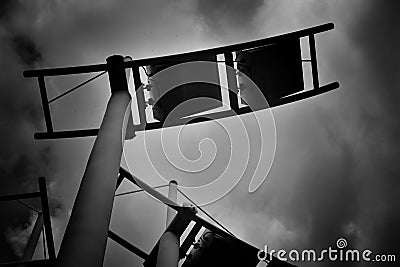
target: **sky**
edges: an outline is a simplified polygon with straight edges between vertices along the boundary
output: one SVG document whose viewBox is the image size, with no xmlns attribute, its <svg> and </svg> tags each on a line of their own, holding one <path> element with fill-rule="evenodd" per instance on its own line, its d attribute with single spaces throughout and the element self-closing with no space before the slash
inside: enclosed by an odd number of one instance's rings
<svg viewBox="0 0 400 267">
<path fill-rule="evenodd" d="M 22 71 L 28 69 L 102 63 L 112 54 L 129 55 L 133 58 L 143 58 L 184 52 L 258 39 L 329 22 L 335 22 L 335 30 L 317 36 L 317 50 L 321 83 L 340 81 L 340 89 L 314 98 L 272 109 L 276 130 L 276 145 L 275 158 L 266 180 L 256 192 L 249 194 L 247 189 L 251 177 L 245 174 L 236 187 L 223 198 L 204 207 L 218 220 L 239 237 L 260 248 L 266 244 L 273 249 L 322 249 L 336 245 L 337 238 L 345 238 L 350 248 L 367 249 L 380 254 L 396 254 L 398 259 L 400 212 L 398 205 L 400 198 L 400 169 L 396 161 L 400 155 L 399 92 L 400 47 L 398 1 L 358 0 L 294 0 L 214 1 L 210 0 L 88 1 L 0 1 L 0 175 L 0 195 L 37 190 L 37 176 L 47 177 L 54 237 L 58 250 L 94 138 L 50 141 L 33 139 L 33 133 L 44 131 L 44 122 L 36 79 L 23 79 Z M 165 226 L 165 208 L 144 194 L 115 199 L 111 228 L 146 251 L 150 251 Z M 100 123 L 110 93 L 107 78 L 104 76 L 80 90 L 52 104 L 51 108 L 55 129 L 96 128 Z M 0 203 L 0 261 L 16 260 L 23 250 L 35 216 L 25 207 L 17 203 Z M 151 167 L 163 166 L 156 156 L 150 164 L 145 152 L 157 150 L 157 146 L 150 141 L 148 146 L 129 152 L 127 160 L 132 172 L 153 185 L 165 183 Z M 197 158 L 199 151 L 192 143 L 206 137 L 214 137 L 217 147 L 225 147 L 226 139 L 214 123 L 208 126 L 200 125 L 183 142 L 183 150 L 189 158 Z M 140 260 L 109 240 L 105 257 L 105 266 L 140 266 Z M 46 80 L 50 99 L 90 76 L 83 75 L 78 77 L 59 77 Z M 221 167 L 227 166 L 223 158 L 232 148 L 249 148 L 244 144 L 234 144 L 226 150 L 220 148 Z M 126 146 L 135 147 L 145 139 L 139 135 Z M 366 264 L 354 262 L 341 265 L 362 267 Z M 121 192 L 129 189 L 129 184 L 122 184 Z M 180 177 L 182 183 L 196 181 Z M 318 266 L 330 266 L 334 264 L 327 261 Z M 307 262 L 299 266 L 317 266 Z M 41 257 L 40 244 L 36 256 Z"/>
</svg>

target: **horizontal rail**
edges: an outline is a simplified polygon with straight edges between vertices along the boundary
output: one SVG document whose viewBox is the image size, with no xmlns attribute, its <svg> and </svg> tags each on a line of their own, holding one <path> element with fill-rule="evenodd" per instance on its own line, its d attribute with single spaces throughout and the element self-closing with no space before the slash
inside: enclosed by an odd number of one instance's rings
<svg viewBox="0 0 400 267">
<path fill-rule="evenodd" d="M 48 132 L 43 132 L 35 133 L 34 136 L 35 139 L 55 139 L 68 138 L 85 137 L 96 136 L 98 133 L 99 129 L 84 129 L 80 130 L 70 130 L 66 131 Z"/>
<path fill-rule="evenodd" d="M 105 71 L 107 70 L 107 65 L 105 64 L 95 64 L 93 65 L 74 66 L 70 67 L 50 68 L 43 69 L 29 70 L 24 71 L 23 74 L 24 77 L 28 77 L 49 76 L 56 76 L 67 75 L 76 74 L 89 73 Z"/>
<path fill-rule="evenodd" d="M 298 101 L 322 94 L 333 90 L 339 88 L 339 83 L 337 82 L 332 82 L 332 83 L 322 86 L 317 89 L 314 89 L 306 91 L 292 95 L 282 98 L 275 102 L 271 103 L 271 107 L 275 107 L 279 106 Z"/>
<path fill-rule="evenodd" d="M 55 261 L 50 259 L 44 259 L 40 260 L 24 261 L 16 262 L 4 263 L 0 263 L 0 267 L 48 267 L 52 266 L 51 267 L 55 266 Z"/>
<path fill-rule="evenodd" d="M 144 260 L 148 259 L 149 255 L 129 242 L 121 237 L 112 231 L 110 229 L 108 232 L 108 237 L 123 247 L 131 252 L 132 252 Z"/>
<path fill-rule="evenodd" d="M 30 193 L 24 193 L 9 195 L 4 195 L 0 196 L 0 201 L 16 200 L 21 199 L 37 198 L 41 196 L 40 192 L 32 192 Z"/>
<path fill-rule="evenodd" d="M 127 195 L 135 193 L 142 192 L 145 190 L 143 189 L 136 189 L 138 190 L 134 190 L 126 192 L 115 194 L 115 197 Z M 167 185 L 161 185 L 153 187 L 151 188 L 156 189 L 157 189 L 169 186 L 169 184 L 165 184 Z"/>
<path fill-rule="evenodd" d="M 237 110 L 237 114 L 230 110 L 198 116 L 190 117 L 166 123 L 162 122 L 156 122 L 148 123 L 144 129 L 139 125 L 134 126 L 136 132 L 172 127 L 187 124 L 191 124 L 230 117 L 228 116 L 240 115 L 256 111 L 247 106 L 248 107 L 243 107 Z M 317 89 L 313 89 L 285 97 L 271 103 L 266 109 L 271 108 L 302 100 L 328 92 L 340 87 L 338 82 L 334 82 L 329 84 L 322 86 Z M 99 129 L 84 129 L 82 130 L 75 130 L 51 132 L 42 132 L 33 134 L 35 139 L 52 139 L 69 138 L 82 137 L 97 136 Z"/>
<path fill-rule="evenodd" d="M 96 75 L 81 83 L 66 91 L 59 95 L 48 101 L 48 105 L 49 104 L 73 92 L 81 87 L 98 78 L 104 74 L 108 72 L 104 71 L 99 74 Z"/>
<path fill-rule="evenodd" d="M 290 39 L 299 38 L 323 32 L 334 29 L 334 23 L 327 23 L 324 24 L 296 31 L 275 36 L 247 42 L 225 46 L 191 52 L 158 57 L 141 59 L 130 61 L 124 63 L 125 68 L 130 68 L 149 65 L 153 65 L 162 63 L 167 64 L 165 63 L 181 62 L 182 58 L 186 58 L 208 55 L 214 55 L 221 54 L 263 46 L 274 43 Z M 97 64 L 95 65 L 89 65 L 69 67 L 28 70 L 23 72 L 24 77 L 53 76 L 96 72 L 107 71 L 107 64 Z"/>
<path fill-rule="evenodd" d="M 296 38 L 305 37 L 310 35 L 319 33 L 334 29 L 334 23 L 328 23 L 313 27 L 279 35 L 242 43 L 219 47 L 208 49 L 185 53 L 174 55 L 164 56 L 152 58 L 135 60 L 130 62 L 126 62 L 124 66 L 128 67 L 143 66 L 156 64 L 163 63 L 169 63 L 178 62 L 185 58 L 194 57 L 204 55 L 212 55 L 223 54 L 227 52 L 233 52 L 241 50 L 259 47 L 282 41 Z"/>
<path fill-rule="evenodd" d="M 178 212 L 185 209 L 187 208 L 181 206 L 167 197 L 162 194 L 154 189 L 150 186 L 137 177 L 133 176 L 130 172 L 121 167 L 120 166 L 119 172 L 122 176 L 137 186 L 145 191 L 153 197 Z"/>
</svg>

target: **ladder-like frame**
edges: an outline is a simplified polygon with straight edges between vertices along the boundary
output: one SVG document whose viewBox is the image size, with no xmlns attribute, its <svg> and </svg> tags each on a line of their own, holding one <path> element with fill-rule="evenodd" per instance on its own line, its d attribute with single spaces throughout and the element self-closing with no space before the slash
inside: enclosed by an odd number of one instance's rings
<svg viewBox="0 0 400 267">
<path fill-rule="evenodd" d="M 158 129 L 167 126 L 160 122 L 146 123 L 145 107 L 146 107 L 143 90 L 137 90 L 143 85 L 140 77 L 139 68 L 150 65 L 178 63 L 182 62 L 182 58 L 195 58 L 208 56 L 225 55 L 225 67 L 234 67 L 232 52 L 255 48 L 286 41 L 308 37 L 310 57 L 309 59 L 302 59 L 302 61 L 311 63 L 311 67 L 313 88 L 287 97 L 282 98 L 272 103 L 268 103 L 270 108 L 294 102 L 321 94 L 339 88 L 339 82 L 334 82 L 327 84 L 321 86 L 319 80 L 317 58 L 315 42 L 315 34 L 334 29 L 334 23 L 325 24 L 289 33 L 253 41 L 209 49 L 180 54 L 151 58 L 128 61 L 124 63 L 124 68 L 131 68 L 136 91 L 136 95 L 140 124 L 135 126 L 135 131 Z M 99 128 L 59 131 L 54 129 L 49 104 L 70 92 L 102 75 L 108 71 L 107 64 L 90 65 L 47 69 L 30 70 L 24 71 L 24 77 L 37 77 L 46 127 L 46 131 L 34 134 L 35 139 L 52 139 L 96 136 L 98 132 Z M 82 84 L 73 88 L 67 92 L 51 100 L 48 99 L 45 78 L 51 76 L 55 76 L 77 74 L 83 74 L 85 73 L 100 73 Z M 168 126 L 180 125 L 185 123 L 190 124 L 204 121 L 232 116 L 232 111 L 211 114 L 207 117 L 201 116 L 197 118 L 193 117 L 189 120 L 182 119 Z M 239 108 L 238 103 L 238 95 L 229 90 L 229 100 L 231 109 L 238 115 L 252 112 L 251 107 L 245 107 Z M 236 87 L 235 81 L 228 75 L 228 88 Z"/>
</svg>

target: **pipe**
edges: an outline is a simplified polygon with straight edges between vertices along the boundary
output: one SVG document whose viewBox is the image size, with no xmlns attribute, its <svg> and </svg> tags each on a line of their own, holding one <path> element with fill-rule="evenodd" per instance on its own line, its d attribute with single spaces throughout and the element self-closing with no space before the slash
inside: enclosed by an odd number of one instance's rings
<svg viewBox="0 0 400 267">
<path fill-rule="evenodd" d="M 33 256 L 39 239 L 43 228 L 43 214 L 39 213 L 36 220 L 35 224 L 33 228 L 27 244 L 24 251 L 22 258 L 24 261 L 31 260 Z"/>
<path fill-rule="evenodd" d="M 122 153 L 123 146 L 128 117 L 126 112 L 130 106 L 131 97 L 128 90 L 124 66 L 124 57 L 116 55 L 107 58 L 107 65 L 111 90 L 112 94 L 109 100 L 100 129 L 91 151 L 81 183 L 74 203 L 70 219 L 68 223 L 60 249 L 57 262 L 58 267 L 86 266 L 91 267 L 95 266 L 99 267 L 103 265 L 104 255 L 106 248 L 109 226 Z"/>
<path fill-rule="evenodd" d="M 173 180 L 172 179 L 169 183 L 168 198 L 174 202 L 177 202 L 177 181 Z M 176 215 L 176 211 L 171 208 L 167 206 L 167 210 L 166 227 L 167 227 L 175 216 Z"/>
<path fill-rule="evenodd" d="M 160 239 L 158 250 L 156 267 L 176 267 L 178 266 L 179 258 L 179 242 L 180 242 L 178 237 L 175 233 L 168 231 L 164 233 Z"/>
</svg>

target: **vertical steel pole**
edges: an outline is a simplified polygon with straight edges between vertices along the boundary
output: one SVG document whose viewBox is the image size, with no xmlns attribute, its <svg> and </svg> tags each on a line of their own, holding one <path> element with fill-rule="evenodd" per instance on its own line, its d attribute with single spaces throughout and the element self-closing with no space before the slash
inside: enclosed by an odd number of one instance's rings
<svg viewBox="0 0 400 267">
<path fill-rule="evenodd" d="M 169 183 L 168 198 L 174 202 L 177 202 L 177 181 L 173 180 L 172 179 Z M 166 225 L 167 228 L 169 224 L 170 224 L 176 214 L 176 211 L 171 208 L 167 206 L 167 212 Z"/>
<path fill-rule="evenodd" d="M 109 100 L 105 114 L 98 134 L 89 157 L 86 167 L 74 204 L 69 222 L 66 229 L 57 260 L 57 266 L 67 267 L 78 266 L 86 266 L 90 267 L 95 266 L 101 267 L 103 264 L 104 255 L 106 247 L 108 232 L 121 158 L 127 122 L 129 116 L 127 112 L 130 105 L 131 97 L 129 93 L 122 56 L 116 55 L 107 58 L 110 85 L 112 94 Z"/>
<path fill-rule="evenodd" d="M 160 240 L 158 250 L 156 267 L 178 267 L 179 257 L 179 238 L 175 233 L 168 231 L 167 230 L 162 236 Z"/>
<path fill-rule="evenodd" d="M 156 267 L 177 267 L 179 260 L 179 238 L 174 232 L 166 231 L 162 236 L 160 240 L 157 257 L 157 262 Z M 178 182 L 172 179 L 169 183 L 168 198 L 174 202 L 178 201 L 177 200 L 177 188 Z M 167 207 L 167 212 L 166 227 L 168 227 L 175 216 L 176 215 L 176 211 L 169 207 Z"/>
<path fill-rule="evenodd" d="M 315 38 L 314 34 L 310 34 L 312 35 L 309 35 L 309 45 L 311 61 L 312 72 L 313 88 L 314 89 L 318 89 L 319 87 L 319 80 L 318 73 L 317 58 L 315 42 Z"/>
<path fill-rule="evenodd" d="M 49 255 L 49 259 L 55 259 L 56 257 L 54 243 L 52 230 L 49 205 L 47 193 L 47 188 L 46 181 L 44 177 L 39 177 L 39 186 L 41 197 L 41 201 L 43 217 L 43 220 L 45 231 Z"/>
<path fill-rule="evenodd" d="M 46 87 L 45 84 L 45 80 L 44 76 L 38 76 L 38 82 L 40 90 L 41 98 L 42 102 L 42 106 L 44 114 L 47 131 L 48 132 L 53 132 L 53 129 L 51 117 L 48 100 L 47 95 Z"/>
<path fill-rule="evenodd" d="M 34 254 L 36 248 L 43 228 L 43 213 L 39 213 L 34 226 L 33 228 L 27 244 L 24 251 L 22 258 L 25 261 L 32 260 L 32 258 Z"/>
<path fill-rule="evenodd" d="M 224 53 L 225 61 L 226 72 L 228 85 L 228 88 L 230 107 L 233 111 L 237 112 L 239 108 L 238 101 L 238 89 L 236 81 L 236 74 L 234 69 L 234 65 L 232 52 L 226 52 L 228 53 Z"/>
</svg>

